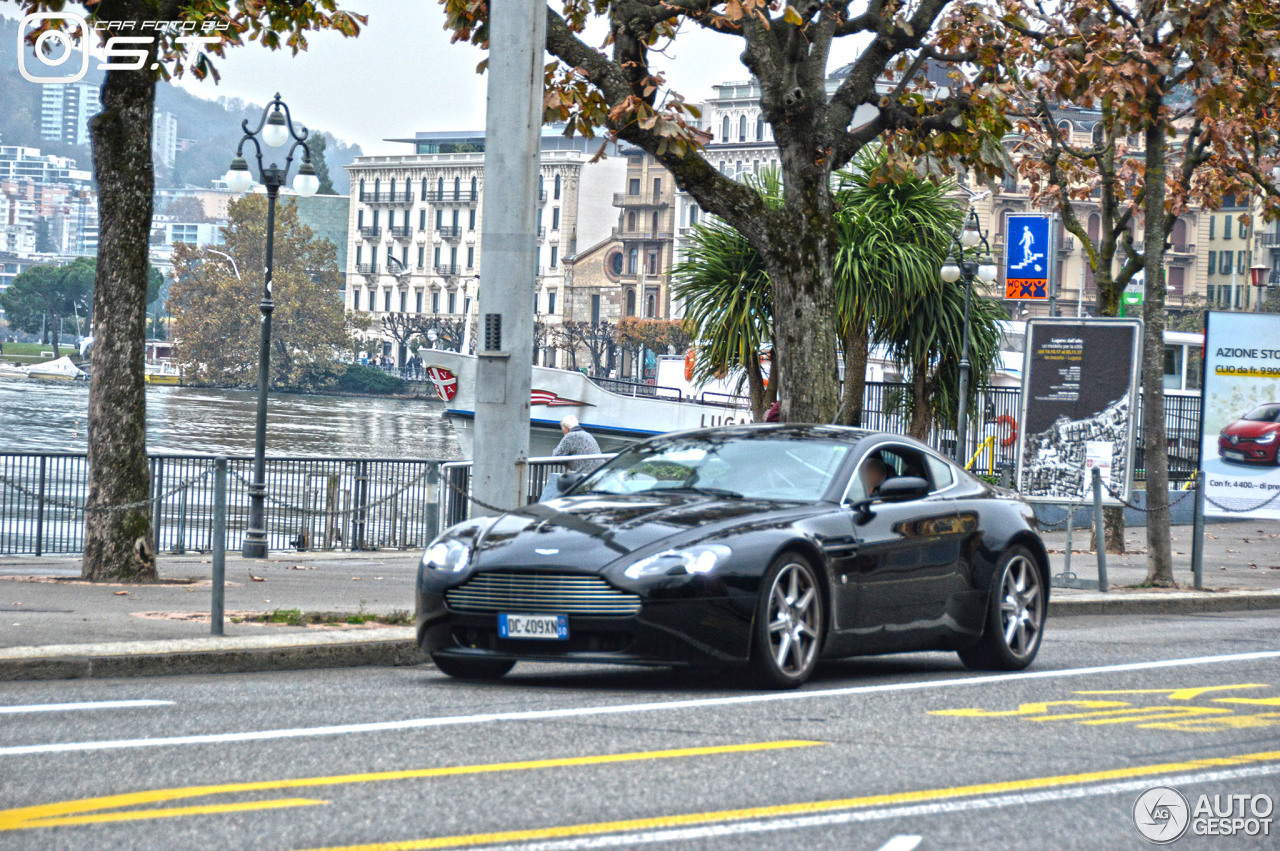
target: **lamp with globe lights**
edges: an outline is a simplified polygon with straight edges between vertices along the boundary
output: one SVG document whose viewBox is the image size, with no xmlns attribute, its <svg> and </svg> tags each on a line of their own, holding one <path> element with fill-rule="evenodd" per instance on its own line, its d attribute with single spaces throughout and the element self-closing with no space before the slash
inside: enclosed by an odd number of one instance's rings
<svg viewBox="0 0 1280 851">
<path fill-rule="evenodd" d="M 265 517 L 265 462 L 266 422 L 272 312 L 274 308 L 272 292 L 273 246 L 276 202 L 280 188 L 285 185 L 295 156 L 300 150 L 302 159 L 292 183 L 293 191 L 304 198 L 315 195 L 319 188 L 319 181 L 306 141 L 309 134 L 305 127 L 293 125 L 289 110 L 278 93 L 265 108 L 256 128 L 250 129 L 248 118 L 241 123 L 244 134 L 224 178 L 227 187 L 234 193 L 245 193 L 253 188 L 255 180 L 244 154 L 246 145 L 252 145 L 259 180 L 265 189 L 268 201 L 265 254 L 264 292 L 260 307 L 262 313 L 258 370 L 258 388 L 253 479 L 249 487 L 250 513 L 242 550 L 245 558 L 267 558 L 268 550 Z M 279 148 L 289 143 L 283 165 L 263 165 L 263 146 Z"/>
<path fill-rule="evenodd" d="M 968 392 L 971 365 L 969 360 L 971 303 L 974 278 L 988 285 L 994 284 L 997 276 L 997 270 L 985 232 L 981 230 L 976 211 L 970 207 L 961 233 L 952 237 L 953 245 L 940 270 L 941 279 L 948 283 L 955 283 L 963 277 L 965 286 L 961 359 L 959 366 L 959 392 L 954 459 L 963 465 L 967 436 Z"/>
</svg>

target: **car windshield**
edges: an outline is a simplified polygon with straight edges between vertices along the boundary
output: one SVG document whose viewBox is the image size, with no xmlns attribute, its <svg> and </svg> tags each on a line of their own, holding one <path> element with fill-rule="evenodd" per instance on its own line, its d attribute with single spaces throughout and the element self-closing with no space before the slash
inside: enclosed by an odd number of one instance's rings
<svg viewBox="0 0 1280 851">
<path fill-rule="evenodd" d="M 1265 404 L 1257 407 L 1244 416 L 1243 419 L 1251 421 L 1270 422 L 1280 422 L 1280 404 Z"/>
<path fill-rule="evenodd" d="M 809 502 L 821 500 L 851 446 L 835 440 L 781 436 L 694 436 L 655 440 L 625 451 L 587 478 L 576 493 L 632 494 L 668 490 L 696 491 L 722 496 Z"/>
</svg>

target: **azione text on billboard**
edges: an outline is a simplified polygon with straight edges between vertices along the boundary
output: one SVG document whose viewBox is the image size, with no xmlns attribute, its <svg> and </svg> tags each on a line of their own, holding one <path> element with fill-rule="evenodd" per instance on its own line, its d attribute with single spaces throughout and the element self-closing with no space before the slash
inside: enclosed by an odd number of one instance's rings
<svg viewBox="0 0 1280 851">
<path fill-rule="evenodd" d="M 1206 316 L 1205 376 L 1203 385 L 1201 466 L 1205 482 L 1205 511 L 1208 516 L 1280 519 L 1280 325 L 1280 315 L 1213 311 Z"/>
</svg>

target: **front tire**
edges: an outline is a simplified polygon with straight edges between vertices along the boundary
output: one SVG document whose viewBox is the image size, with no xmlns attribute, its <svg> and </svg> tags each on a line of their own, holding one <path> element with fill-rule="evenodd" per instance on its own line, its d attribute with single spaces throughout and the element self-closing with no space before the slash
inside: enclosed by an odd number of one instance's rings
<svg viewBox="0 0 1280 851">
<path fill-rule="evenodd" d="M 500 679 L 516 665 L 514 660 L 456 657 L 439 654 L 433 654 L 431 658 L 436 667 L 443 673 L 455 679 L 484 681 Z"/>
<path fill-rule="evenodd" d="M 761 582 L 761 594 L 756 610 L 750 668 L 754 679 L 764 687 L 779 689 L 797 688 L 807 680 L 816 666 L 823 633 L 823 616 L 822 597 L 816 572 L 807 559 L 795 553 L 783 553 L 774 560 Z"/>
<path fill-rule="evenodd" d="M 997 581 L 993 584 L 984 631 L 977 644 L 958 652 L 962 663 L 971 669 L 1012 671 L 1025 669 L 1034 659 L 1040 647 L 1047 610 L 1047 589 L 1044 576 L 1030 551 L 1021 545 L 1011 547 L 1001 555 L 995 574 Z"/>
</svg>

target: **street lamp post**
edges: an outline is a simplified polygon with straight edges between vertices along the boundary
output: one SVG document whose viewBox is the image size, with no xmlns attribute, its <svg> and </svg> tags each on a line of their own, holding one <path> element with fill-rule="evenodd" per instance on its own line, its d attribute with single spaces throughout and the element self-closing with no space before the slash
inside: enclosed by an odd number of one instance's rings
<svg viewBox="0 0 1280 851">
<path fill-rule="evenodd" d="M 955 449 L 953 456 L 957 463 L 964 464 L 968 430 L 968 393 L 971 367 L 969 359 L 971 299 L 974 277 L 989 285 L 996 280 L 996 267 L 991 255 L 986 233 L 980 229 L 976 212 L 970 207 L 961 235 L 953 237 L 952 253 L 946 258 L 940 273 L 945 282 L 954 283 L 963 275 L 965 287 L 961 357 L 959 367 L 959 390 Z"/>
<path fill-rule="evenodd" d="M 250 508 L 248 523 L 241 554 L 247 558 L 266 558 L 268 551 L 265 517 L 265 458 L 267 401 L 269 373 L 271 318 L 274 307 L 272 292 L 273 249 L 275 210 L 279 188 L 285 184 L 295 153 L 301 147 L 302 161 L 293 182 L 293 189 L 299 196 L 310 197 L 316 193 L 320 184 L 305 141 L 309 132 L 301 125 L 295 129 L 288 109 L 278 93 L 265 108 L 257 127 L 251 130 L 247 119 L 242 122 L 243 136 L 224 179 L 232 192 L 247 192 L 255 182 L 243 153 L 246 143 L 252 143 L 260 181 L 266 190 L 268 202 L 266 233 L 263 299 L 260 304 L 261 320 L 253 481 L 249 486 Z M 275 163 L 264 167 L 262 143 L 272 147 L 280 147 L 291 141 L 282 168 Z"/>
</svg>

